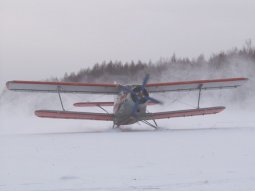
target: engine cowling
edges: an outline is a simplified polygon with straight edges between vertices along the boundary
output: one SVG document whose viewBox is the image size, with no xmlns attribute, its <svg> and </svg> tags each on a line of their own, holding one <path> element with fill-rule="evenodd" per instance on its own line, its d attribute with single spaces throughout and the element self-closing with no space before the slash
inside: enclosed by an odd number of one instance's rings
<svg viewBox="0 0 255 191">
<path fill-rule="evenodd" d="M 147 102 L 145 101 L 148 101 L 147 97 L 149 97 L 149 94 L 145 88 L 142 88 L 142 86 L 137 86 L 132 89 L 135 94 L 136 95 L 132 94 L 131 95 L 132 101 L 135 103 L 143 104 Z"/>
</svg>

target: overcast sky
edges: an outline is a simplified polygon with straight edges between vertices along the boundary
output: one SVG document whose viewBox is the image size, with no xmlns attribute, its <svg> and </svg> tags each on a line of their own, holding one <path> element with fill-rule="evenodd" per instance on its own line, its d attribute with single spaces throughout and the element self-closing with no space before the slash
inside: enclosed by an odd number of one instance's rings
<svg viewBox="0 0 255 191">
<path fill-rule="evenodd" d="M 150 60 L 155 61 L 162 57 L 169 57 L 174 53 L 179 57 L 196 57 L 202 53 L 207 57 L 214 53 L 236 47 L 242 47 L 248 38 L 255 42 L 255 0 L 249 0 L 132 0 L 6 0 L 0 0 L 0 90 L 4 85 L 5 81 L 17 79 L 21 80 L 42 80 L 53 76 L 61 77 L 66 72 L 77 72 L 81 67 L 85 68 L 103 60 L 119 60 L 124 61 L 139 60 L 146 61 Z"/>
</svg>

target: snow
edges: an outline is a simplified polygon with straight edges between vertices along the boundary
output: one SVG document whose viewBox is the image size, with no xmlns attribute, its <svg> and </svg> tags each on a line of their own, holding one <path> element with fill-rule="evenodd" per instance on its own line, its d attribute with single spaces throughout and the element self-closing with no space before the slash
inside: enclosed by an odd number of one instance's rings
<svg viewBox="0 0 255 191">
<path fill-rule="evenodd" d="M 181 118 L 161 121 L 161 130 L 155 131 L 142 125 L 127 127 L 121 130 L 110 130 L 111 124 L 101 124 L 97 127 L 91 122 L 82 121 L 52 120 L 34 118 L 21 121 L 10 120 L 10 126 L 17 124 L 14 130 L 0 134 L 0 191 L 28 191 L 33 190 L 50 191 L 111 190 L 195 190 L 255 190 L 255 125 L 255 121 L 252 117 L 252 112 L 242 111 L 226 111 L 221 114 L 202 117 Z M 42 128 L 36 129 L 36 120 L 39 127 L 62 124 L 64 126 L 53 130 L 48 127 L 42 132 Z M 34 131 L 22 124 L 33 124 Z M 19 128 L 26 132 L 17 131 L 17 127 L 20 122 Z"/>
</svg>

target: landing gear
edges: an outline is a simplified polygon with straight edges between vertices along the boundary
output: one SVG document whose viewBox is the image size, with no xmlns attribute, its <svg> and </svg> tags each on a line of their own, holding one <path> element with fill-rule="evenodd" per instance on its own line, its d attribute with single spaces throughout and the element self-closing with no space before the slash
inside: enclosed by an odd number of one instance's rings
<svg viewBox="0 0 255 191">
<path fill-rule="evenodd" d="M 112 129 L 116 129 L 120 127 L 120 125 L 113 124 Z"/>
<path fill-rule="evenodd" d="M 158 129 L 158 126 L 155 120 L 153 120 L 155 124 L 156 125 L 154 125 L 149 122 L 145 120 L 140 121 L 147 125 L 154 128 L 154 129 Z"/>
<path fill-rule="evenodd" d="M 143 123 L 148 125 L 149 126 L 153 127 L 154 129 L 158 129 L 158 126 L 155 119 L 152 119 L 154 123 L 154 125 L 149 122 L 145 120 L 140 121 L 143 122 Z M 151 113 L 148 111 L 147 109 L 147 113 Z"/>
</svg>

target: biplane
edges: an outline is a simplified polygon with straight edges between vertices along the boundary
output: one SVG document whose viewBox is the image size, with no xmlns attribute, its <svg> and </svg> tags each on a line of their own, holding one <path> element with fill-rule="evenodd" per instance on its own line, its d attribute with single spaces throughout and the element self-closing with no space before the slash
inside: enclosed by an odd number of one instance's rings
<svg viewBox="0 0 255 191">
<path fill-rule="evenodd" d="M 201 91 L 230 88 L 235 88 L 240 86 L 248 80 L 247 78 L 232 78 L 224 79 L 204 80 L 158 83 L 148 83 L 149 79 L 149 75 L 147 74 L 140 85 L 101 84 L 90 83 L 58 82 L 26 81 L 8 81 L 6 85 L 8 89 L 13 91 L 36 92 L 56 93 L 58 94 L 62 110 L 39 110 L 35 111 L 35 115 L 39 117 L 48 118 L 73 119 L 109 121 L 113 121 L 113 128 L 123 125 L 133 124 L 138 122 L 142 122 L 156 129 L 158 127 L 156 120 L 160 119 L 192 116 L 214 114 L 218 113 L 224 110 L 224 106 L 211 107 L 201 108 L 200 105 Z M 165 92 L 174 92 L 176 91 L 198 91 L 198 97 L 196 109 L 169 111 L 150 113 L 147 110 L 147 106 L 157 104 L 162 104 L 162 102 L 150 96 L 153 94 Z M 105 113 L 78 112 L 74 111 L 65 111 L 61 95 L 64 93 L 95 94 L 99 94 L 116 95 L 116 98 L 114 102 L 84 102 L 74 103 L 74 106 L 79 107 L 100 107 Z M 113 113 L 109 113 L 103 108 L 106 106 L 113 106 Z"/>
</svg>

